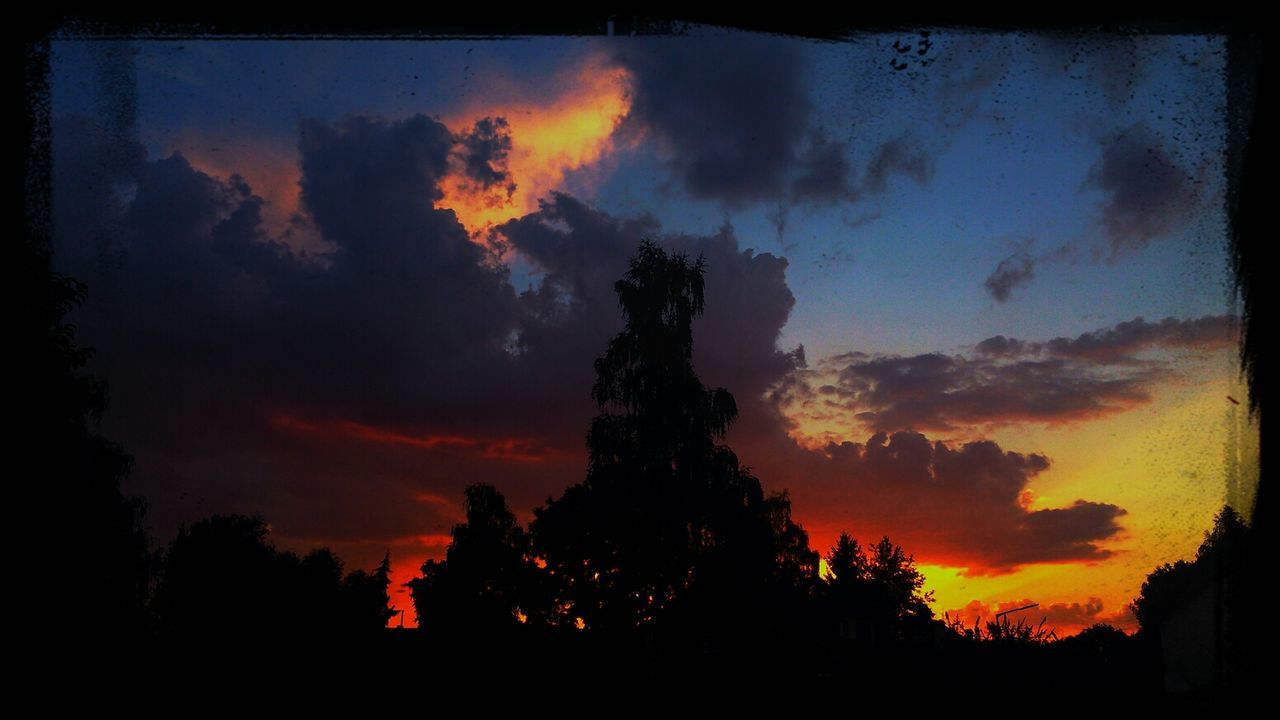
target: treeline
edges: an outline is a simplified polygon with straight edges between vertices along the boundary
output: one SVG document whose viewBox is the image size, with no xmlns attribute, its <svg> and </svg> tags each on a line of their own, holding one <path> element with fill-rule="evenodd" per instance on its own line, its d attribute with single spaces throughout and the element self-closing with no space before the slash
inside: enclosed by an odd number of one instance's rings
<svg viewBox="0 0 1280 720">
<path fill-rule="evenodd" d="M 317 548 L 303 556 L 277 550 L 267 541 L 268 529 L 262 519 L 242 516 L 214 516 L 182 528 L 157 563 L 158 573 L 151 602 L 154 631 L 162 636 L 187 641 L 212 642 L 231 637 L 286 637 L 296 641 L 315 636 L 353 637 L 381 634 L 393 613 L 388 592 L 391 566 L 389 553 L 375 570 L 344 573 L 343 561 L 327 548 Z"/>
<path fill-rule="evenodd" d="M 913 558 L 885 538 L 867 553 L 846 536 L 829 558 L 831 578 L 819 578 L 819 554 L 809 547 L 807 534 L 793 519 L 787 493 L 765 494 L 760 483 L 722 441 L 738 410 L 728 390 L 704 387 L 692 369 L 692 321 L 704 310 L 703 264 L 643 242 L 624 277 L 615 284 L 625 325 L 595 364 L 596 378 L 592 393 L 602 413 L 592 421 L 587 437 L 587 477 L 538 509 L 528 529 L 521 527 L 501 496 L 491 485 L 474 485 L 466 491 L 467 522 L 456 527 L 444 561 L 428 561 L 410 587 L 421 625 L 437 635 L 481 632 L 521 623 L 575 629 L 618 640 L 638 639 L 669 651 L 740 654 L 763 644 L 808 638 L 842 622 L 861 640 L 921 640 L 944 628 L 933 620 Z"/>
<path fill-rule="evenodd" d="M 836 691 L 843 687 L 963 689 L 1001 674 L 1012 684 L 1005 697 L 1088 684 L 1097 692 L 1143 697 L 1159 692 L 1158 647 L 1103 625 L 1057 643 L 1025 622 L 992 621 L 970 629 L 935 617 L 913 557 L 887 537 L 865 547 L 846 533 L 825 555 L 825 573 L 784 492 L 770 494 L 722 441 L 738 410 L 730 392 L 703 387 L 692 368 L 692 320 L 703 310 L 703 265 L 644 242 L 616 289 L 626 324 L 595 364 L 593 395 L 600 409 L 587 434 L 587 476 L 535 510 L 528 527 L 522 526 L 495 487 L 479 483 L 466 489 L 466 521 L 455 527 L 444 559 L 428 561 L 409 586 L 424 635 L 468 668 L 484 667 L 495 647 L 506 657 L 530 657 L 520 674 L 554 683 L 563 668 L 599 687 L 681 688 L 701 692 L 776 685 Z"/>
<path fill-rule="evenodd" d="M 1207 576 L 1222 577 L 1224 549 L 1244 534 L 1235 515 L 1224 516 L 1197 563 L 1159 568 L 1134 606 L 1145 631 L 1135 637 L 1101 626 L 1056 643 L 1026 623 L 965 627 L 935 617 L 913 557 L 886 537 L 866 548 L 847 534 L 825 553 L 825 574 L 803 528 L 793 520 L 787 492 L 769 494 L 723 441 L 738 409 L 728 390 L 704 387 L 692 369 L 692 323 L 704 307 L 703 265 L 645 242 L 615 287 L 626 324 L 595 364 L 594 398 L 601 410 L 587 431 L 588 468 L 585 478 L 538 508 L 526 528 L 494 487 L 478 482 L 465 491 L 466 521 L 455 527 L 444 559 L 427 561 L 409 585 L 421 632 L 389 632 L 390 556 L 375 569 L 346 572 L 340 559 L 325 548 L 301 555 L 273 548 L 263 519 L 216 515 L 183 528 L 168 547 L 153 553 L 142 523 L 146 506 L 119 491 L 132 462 L 122 448 L 100 437 L 93 428 L 105 404 L 104 386 L 82 372 L 91 354 L 77 346 L 64 316 L 84 298 L 84 286 L 48 271 L 48 253 L 29 243 L 20 268 L 29 395 L 30 441 L 41 505 L 61 520 L 49 535 L 52 557 L 76 558 L 78 583 L 39 607 L 60 647 L 213 649 L 201 662 L 213 663 L 238 647 L 319 648 L 311 657 L 465 683 L 486 675 L 536 686 L 571 678 L 611 689 L 794 682 L 822 689 L 853 683 L 905 688 L 921 684 L 957 689 L 999 676 L 1027 691 L 1080 685 L 1144 696 L 1160 691 L 1160 633 Z M 357 646 L 377 649 L 372 655 L 338 650 Z"/>
<path fill-rule="evenodd" d="M 253 638 L 355 637 L 381 634 L 392 612 L 388 598 L 390 557 L 374 570 L 345 572 L 341 559 L 323 547 L 302 556 L 278 550 L 269 542 L 267 524 L 257 517 L 213 516 L 182 528 L 169 546 L 154 551 L 144 524 L 146 502 L 122 494 L 121 485 L 133 462 L 122 447 L 102 437 L 95 428 L 106 405 L 106 384 L 83 371 L 93 352 L 76 346 L 75 329 L 65 317 L 87 297 L 84 284 L 51 271 L 48 245 L 30 238 L 13 246 L 19 305 L 15 332 L 18 336 L 16 416 L 21 418 L 18 448 L 26 457 L 17 479 L 35 491 L 29 507 L 38 509 L 40 552 L 31 551 L 27 578 L 49 578 L 41 592 L 22 595 L 35 599 L 22 617 L 38 618 L 47 650 L 66 657 L 101 648 L 136 649 L 147 643 L 162 642 L 232 645 Z"/>
</svg>

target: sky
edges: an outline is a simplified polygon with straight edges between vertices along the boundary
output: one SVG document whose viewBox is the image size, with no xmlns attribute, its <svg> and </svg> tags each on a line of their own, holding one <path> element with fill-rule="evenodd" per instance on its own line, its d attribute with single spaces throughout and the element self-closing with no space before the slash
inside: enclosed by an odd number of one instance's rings
<svg viewBox="0 0 1280 720">
<path fill-rule="evenodd" d="M 741 412 L 726 441 L 770 490 L 786 490 L 814 548 L 826 552 L 842 531 L 868 543 L 886 534 L 915 556 L 935 594 L 934 611 L 971 620 L 1028 603 L 1064 636 L 1098 621 L 1134 629 L 1127 605 L 1155 566 L 1191 555 L 1224 502 L 1247 507 L 1256 473 L 1257 433 L 1243 407 L 1225 213 L 1226 50 L 1223 36 L 919 32 L 860 34 L 833 43 L 699 27 L 665 37 L 522 37 L 437 40 L 55 39 L 50 70 L 55 264 L 90 287 L 75 323 L 111 393 L 101 429 L 136 457 L 125 491 L 145 496 L 157 539 L 209 513 L 261 514 L 281 548 L 333 547 L 351 567 L 371 567 L 391 552 L 395 605 L 415 622 L 404 583 L 426 559 L 442 557 L 468 484 L 493 483 L 522 517 L 584 476 L 593 361 L 623 324 L 613 287 L 641 238 L 707 260 L 706 313 L 695 325 L 695 366 L 706 384 L 731 390 Z"/>
</svg>

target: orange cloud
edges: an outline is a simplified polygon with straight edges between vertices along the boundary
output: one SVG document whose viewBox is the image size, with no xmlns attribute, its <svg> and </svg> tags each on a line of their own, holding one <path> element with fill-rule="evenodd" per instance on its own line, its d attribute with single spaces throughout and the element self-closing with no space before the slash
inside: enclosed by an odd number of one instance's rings
<svg viewBox="0 0 1280 720">
<path fill-rule="evenodd" d="M 254 193 L 265 201 L 262 211 L 264 229 L 273 238 L 289 245 L 294 251 L 323 254 L 331 251 L 333 246 L 321 238 L 319 232 L 308 220 L 301 207 L 300 172 L 295 145 L 246 135 L 222 136 L 192 129 L 181 132 L 168 144 L 171 151 L 181 153 L 194 168 L 212 177 L 227 179 L 236 174 L 246 181 Z"/>
<path fill-rule="evenodd" d="M 566 189 L 582 195 L 598 182 L 621 141 L 614 132 L 629 110 L 629 74 L 625 69 L 610 65 L 603 56 L 595 56 L 546 85 L 552 93 L 533 95 L 502 77 L 486 78 L 486 98 L 444 120 L 456 133 L 487 117 L 504 117 L 510 129 L 511 145 L 506 168 L 516 186 L 509 194 L 505 186 L 479 190 L 459 168 L 441 184 L 444 197 L 437 205 L 452 209 L 474 238 L 490 227 L 538 210 L 538 202 L 552 191 Z"/>
<path fill-rule="evenodd" d="M 597 54 L 538 87 L 538 93 L 499 74 L 479 79 L 485 90 L 482 97 L 441 120 L 455 133 L 462 134 L 484 118 L 504 118 L 512 141 L 504 169 L 515 185 L 513 190 L 504 182 L 485 188 L 468 177 L 462 159 L 455 156 L 451 173 L 440 181 L 444 197 L 437 206 L 452 210 L 477 243 L 488 228 L 538 210 L 538 202 L 555 189 L 587 196 L 608 171 L 616 151 L 635 144 L 637 137 L 625 142 L 614 133 L 630 108 L 630 74 Z M 323 254 L 334 249 L 308 220 L 301 203 L 299 164 L 295 145 L 247 135 L 222 135 L 202 130 L 187 130 L 171 139 L 168 150 L 180 152 L 197 170 L 224 180 L 239 174 L 266 203 L 263 209 L 264 226 L 270 235 L 297 250 Z"/>
<path fill-rule="evenodd" d="M 280 415 L 271 419 L 272 425 L 291 432 L 333 436 L 383 444 L 402 445 L 426 449 L 456 450 L 490 459 L 523 462 L 537 462 L 563 455 L 563 451 L 550 447 L 530 438 L 497 438 L 451 434 L 428 434 L 416 435 L 345 420 L 315 422 L 302 420 L 288 415 Z"/>
</svg>

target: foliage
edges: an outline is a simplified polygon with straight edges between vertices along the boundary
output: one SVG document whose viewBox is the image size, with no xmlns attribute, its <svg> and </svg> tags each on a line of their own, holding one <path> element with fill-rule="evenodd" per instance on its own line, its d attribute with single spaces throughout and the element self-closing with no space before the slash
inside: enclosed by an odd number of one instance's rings
<svg viewBox="0 0 1280 720">
<path fill-rule="evenodd" d="M 215 515 L 182 528 L 163 556 L 154 607 L 162 633 L 175 639 L 223 643 L 239 638 L 289 636 L 300 639 L 365 634 L 381 631 L 394 610 L 389 607 L 389 555 L 374 573 L 357 572 L 344 576 L 342 561 L 328 548 L 314 549 L 305 556 L 279 551 L 268 542 L 269 528 L 261 518 L 236 515 Z"/>
<path fill-rule="evenodd" d="M 977 617 L 971 627 L 966 627 L 961 618 L 953 618 L 948 614 L 944 614 L 944 624 L 952 631 L 963 638 L 977 641 L 1021 645 L 1035 645 L 1047 643 L 1058 639 L 1054 629 L 1045 626 L 1046 619 L 1042 618 L 1038 624 L 1032 625 L 1024 618 L 1020 618 L 1012 624 L 1006 616 L 984 623 Z"/>
<path fill-rule="evenodd" d="M 374 571 L 356 570 L 349 574 L 343 579 L 340 593 L 344 600 L 341 612 L 343 616 L 353 618 L 362 625 L 362 631 L 372 633 L 384 628 L 391 619 L 399 611 L 392 605 L 389 592 L 391 569 L 391 562 L 389 551 Z"/>
<path fill-rule="evenodd" d="M 422 567 L 422 576 L 408 582 L 420 626 L 442 633 L 463 632 L 475 633 L 487 628 L 499 628 L 512 625 L 538 612 L 544 604 L 538 597 L 539 573 L 529 554 L 528 536 L 508 508 L 502 495 L 491 485 L 477 484 L 466 488 L 466 522 L 453 527 L 452 539 L 443 561 L 429 560 Z"/>
<path fill-rule="evenodd" d="M 836 616 L 869 624 L 875 637 L 890 639 L 902 639 L 910 629 L 932 620 L 932 591 L 923 592 L 924 577 L 915 566 L 914 559 L 886 536 L 873 546 L 865 549 L 847 533 L 843 533 L 826 557 L 829 572 L 824 581 L 829 611 Z"/>
<path fill-rule="evenodd" d="M 736 402 L 725 388 L 706 389 L 692 369 L 692 322 L 704 309 L 704 264 L 642 242 L 625 276 L 615 286 L 626 324 L 595 364 L 596 380 L 592 393 L 601 410 L 588 431 L 589 468 L 586 479 L 536 511 L 531 531 L 534 548 L 556 580 L 553 621 L 624 633 L 653 625 L 711 628 L 739 623 L 754 613 L 754 622 L 779 616 L 777 610 L 816 578 L 817 555 L 809 550 L 805 533 L 791 518 L 789 497 L 783 494 L 766 497 L 759 482 L 721 441 L 737 414 Z"/>
<path fill-rule="evenodd" d="M 145 605 L 150 581 L 149 538 L 143 526 L 145 502 L 122 494 L 121 483 L 132 467 L 132 458 L 118 445 L 102 437 L 95 428 L 107 404 L 106 383 L 84 371 L 94 352 L 77 344 L 75 327 L 67 318 L 86 300 L 88 292 L 84 283 L 51 271 L 47 247 L 30 236 L 10 246 L 19 308 L 12 330 L 17 337 L 12 358 L 16 378 L 14 415 L 21 418 L 16 445 L 29 461 L 23 468 L 26 485 L 37 493 L 35 507 L 43 511 L 45 518 L 56 518 L 56 529 L 49 533 L 59 557 L 76 557 L 76 586 L 73 593 L 55 593 L 41 613 L 53 615 L 55 627 L 76 627 L 76 632 L 107 640 L 137 637 L 146 631 Z"/>
<path fill-rule="evenodd" d="M 1131 607 L 1142 628 L 1147 629 L 1157 628 L 1207 584 L 1216 582 L 1224 574 L 1242 577 L 1249 539 L 1249 529 L 1237 512 L 1228 505 L 1215 518 L 1213 527 L 1207 531 L 1193 561 L 1180 560 L 1159 566 L 1148 575 Z"/>
</svg>

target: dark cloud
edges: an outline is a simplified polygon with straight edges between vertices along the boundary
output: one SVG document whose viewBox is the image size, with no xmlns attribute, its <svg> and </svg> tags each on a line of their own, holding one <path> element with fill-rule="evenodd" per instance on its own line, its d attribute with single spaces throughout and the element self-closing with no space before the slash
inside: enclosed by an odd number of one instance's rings
<svg viewBox="0 0 1280 720">
<path fill-rule="evenodd" d="M 1083 334 L 1075 338 L 1056 337 L 1043 345 L 1044 350 L 1057 357 L 1113 363 L 1129 362 L 1134 354 L 1151 347 L 1193 350 L 1210 350 L 1235 346 L 1238 342 L 1239 323 L 1232 316 L 1220 315 L 1186 320 L 1168 318 L 1152 323 L 1140 317 L 1130 321 L 1121 322 L 1113 327 Z"/>
<path fill-rule="evenodd" d="M 319 263 L 269 238 L 260 218 L 263 201 L 237 176 L 223 181 L 198 171 L 180 154 L 150 161 L 136 144 L 122 150 L 85 120 L 57 120 L 54 136 L 56 250 L 60 268 L 88 282 L 92 297 L 78 317 L 82 340 L 98 349 L 94 370 L 109 378 L 112 400 L 106 430 L 138 456 L 132 488 L 151 499 L 157 526 L 166 529 L 196 514 L 231 511 L 265 513 L 286 536 L 323 522 L 336 536 L 353 523 L 369 536 L 407 531 L 415 516 L 402 501 L 423 482 L 439 482 L 433 471 L 388 471 L 388 452 L 349 452 L 343 459 L 324 451 L 339 441 L 310 442 L 305 450 L 268 421 L 283 412 L 310 419 L 343 418 L 420 434 L 445 426 L 457 433 L 513 434 L 503 412 L 513 404 L 456 381 L 496 382 L 512 364 L 500 343 L 518 324 L 520 304 L 503 271 L 490 269 L 451 212 L 432 208 L 454 139 L 438 122 L 420 116 L 393 124 L 355 117 L 334 125 L 303 122 L 299 143 L 304 207 L 336 250 Z"/>
<path fill-rule="evenodd" d="M 933 176 L 933 159 L 916 139 L 905 134 L 886 141 L 870 150 L 861 182 L 851 157 L 850 141 L 831 138 L 818 123 L 805 81 L 810 59 L 802 45 L 771 37 L 741 35 L 712 38 L 646 38 L 631 42 L 615 58 L 632 76 L 632 105 L 623 130 L 653 138 L 664 147 L 670 169 L 691 196 L 737 205 L 759 202 L 793 202 L 816 205 L 858 200 L 862 195 L 884 193 L 891 175 L 900 174 L 926 185 Z M 786 219 L 779 211 L 775 223 L 781 229 Z"/>
<path fill-rule="evenodd" d="M 729 388 L 743 408 L 759 405 L 766 389 L 795 367 L 798 355 L 777 349 L 778 338 L 795 302 L 785 279 L 786 259 L 742 249 L 729 226 L 710 236 L 664 235 L 653 218 L 618 219 L 595 209 L 570 196 L 556 193 L 539 211 L 502 226 L 497 233 L 546 273 L 540 285 L 521 296 L 537 317 L 557 317 L 558 323 L 527 326 L 522 339 L 528 348 L 541 348 L 554 364 L 571 363 L 577 378 L 567 392 L 587 397 L 592 377 L 591 363 L 558 356 L 567 348 L 590 347 L 592 355 L 600 353 L 621 322 L 613 286 L 625 271 L 631 253 L 643 237 L 654 238 L 667 247 L 692 257 L 702 256 L 706 263 L 706 312 L 695 324 L 695 363 L 704 383 Z"/>
<path fill-rule="evenodd" d="M 984 286 L 992 297 L 998 302 L 1005 302 L 1010 299 L 1013 289 L 1030 283 L 1035 274 L 1035 260 L 1024 250 L 1020 250 L 1001 261 L 995 270 L 987 278 L 984 282 Z"/>
<path fill-rule="evenodd" d="M 857 196 L 851 185 L 852 170 L 846 144 L 816 137 L 798 159 L 798 175 L 791 185 L 791 195 L 795 198 L 816 203 L 828 203 L 846 199 L 853 199 Z"/>
<path fill-rule="evenodd" d="M 831 139 L 814 124 L 814 114 L 805 83 L 808 58 L 802 45 L 762 36 L 728 36 L 691 42 L 682 38 L 646 39 L 629 44 L 616 58 L 633 77 L 632 104 L 626 125 L 632 132 L 647 132 L 665 146 L 671 169 L 691 195 L 737 205 L 761 201 L 787 201 L 822 204 L 856 199 L 863 188 L 857 188 L 848 143 Z M 867 173 L 869 192 L 883 192 L 888 175 L 897 172 L 927 183 L 932 171 L 931 160 L 906 137 L 893 139 L 873 151 Z"/>
<path fill-rule="evenodd" d="M 466 177 L 478 185 L 481 190 L 488 190 L 498 184 L 509 197 L 517 188 L 506 166 L 512 146 L 510 126 L 504 117 L 487 117 L 476 121 L 473 128 L 460 134 L 458 140 L 461 146 L 460 156 Z"/>
<path fill-rule="evenodd" d="M 627 44 L 617 55 L 618 62 L 630 71 L 634 82 L 629 122 L 654 134 L 667 148 L 669 165 L 689 192 L 697 197 L 742 203 L 776 198 L 784 192 L 797 159 L 797 151 L 809 130 L 811 108 L 803 82 L 806 60 L 801 45 L 763 36 L 719 36 L 690 41 L 686 38 L 647 38 Z"/>
<path fill-rule="evenodd" d="M 201 172 L 179 154 L 151 160 L 137 143 L 123 147 L 89 121 L 58 119 L 54 137 L 56 243 L 59 268 L 88 282 L 91 298 L 77 319 L 83 342 L 98 349 L 94 370 L 110 379 L 112 402 L 104 430 L 138 456 L 131 489 L 150 497 L 158 529 L 213 512 L 262 512 L 283 538 L 321 538 L 365 548 L 375 563 L 386 543 L 446 532 L 465 484 L 485 480 L 502 486 L 516 507 L 531 507 L 580 477 L 586 461 L 581 442 L 591 414 L 592 363 L 622 324 L 613 287 L 642 236 L 707 259 L 707 314 L 700 320 L 696 360 L 707 382 L 728 387 L 748 404 L 793 367 L 795 358 L 775 348 L 794 301 L 785 282 L 786 260 L 742 250 L 728 227 L 709 237 L 664 235 L 652 218 L 618 219 L 562 194 L 495 235 L 542 271 L 535 285 L 518 294 L 495 255 L 471 240 L 451 210 L 438 208 L 441 180 L 457 170 L 458 146 L 476 147 L 476 127 L 461 137 L 424 115 L 393 122 L 356 116 L 333 123 L 306 120 L 299 129 L 302 210 L 334 251 L 322 257 L 304 255 L 271 237 L 262 220 L 263 199 L 239 176 L 221 180 Z M 444 509 L 413 500 L 425 493 L 448 500 Z"/>
<path fill-rule="evenodd" d="M 1003 573 L 1031 563 L 1099 560 L 1112 555 L 1102 544 L 1121 530 L 1118 520 L 1126 511 L 1114 505 L 1079 500 L 1065 508 L 1030 509 L 1024 500 L 1029 481 L 1049 468 L 1049 459 L 1042 455 L 1011 452 L 988 440 L 953 446 L 914 432 L 877 433 L 865 443 L 828 443 L 821 459 L 813 462 L 805 469 L 824 478 L 830 493 L 827 499 L 837 498 L 854 533 L 866 537 L 893 530 L 894 539 L 932 561 L 968 568 L 968 574 Z"/>
<path fill-rule="evenodd" d="M 1236 339 L 1233 322 L 1227 316 L 1209 316 L 1189 320 L 1170 318 L 1151 324 L 1139 318 L 1103 330 L 1037 343 L 997 336 L 981 341 L 968 355 L 926 354 L 911 356 L 875 356 L 852 352 L 830 358 L 816 368 L 800 371 L 774 389 L 772 400 L 798 423 L 805 418 L 830 425 L 833 420 L 860 421 L 873 430 L 890 431 L 904 429 L 950 431 L 965 427 L 999 425 L 1026 421 L 1050 424 L 1080 421 L 1119 412 L 1149 401 L 1155 384 L 1174 375 L 1167 361 L 1140 356 L 1153 348 L 1188 351 L 1206 351 L 1231 347 Z"/>
<path fill-rule="evenodd" d="M 1200 199 L 1200 191 L 1187 169 L 1181 166 L 1155 134 L 1144 125 L 1134 124 L 1105 144 L 1102 155 L 1090 172 L 1088 184 L 1102 192 L 1105 197 L 1101 207 L 1103 225 L 1114 256 L 1125 251 L 1139 249 L 1155 238 L 1177 231 L 1191 221 Z"/>
<path fill-rule="evenodd" d="M 1021 340 L 1006 337 L 1002 335 L 997 335 L 982 341 L 975 346 L 974 353 L 981 356 L 1004 357 L 1021 355 L 1026 351 L 1028 344 Z"/>
<path fill-rule="evenodd" d="M 864 191 L 872 193 L 882 193 L 886 190 L 889 177 L 895 173 L 905 175 L 923 186 L 931 180 L 933 173 L 933 160 L 919 143 L 904 135 L 885 142 L 874 151 L 868 164 L 863 185 Z"/>
<path fill-rule="evenodd" d="M 1149 387 L 1156 374 L 1151 370 L 1114 376 L 1054 359 L 995 362 L 938 354 L 903 357 L 882 357 L 846 364 L 837 371 L 833 394 L 819 399 L 790 395 L 783 400 L 787 414 L 805 417 L 816 409 L 839 410 L 835 417 L 856 418 L 876 430 L 911 429 L 949 431 L 976 425 L 998 425 L 1029 421 L 1049 424 L 1085 420 L 1117 412 L 1150 400 Z M 819 379 L 825 375 L 818 369 L 813 375 Z"/>
</svg>

